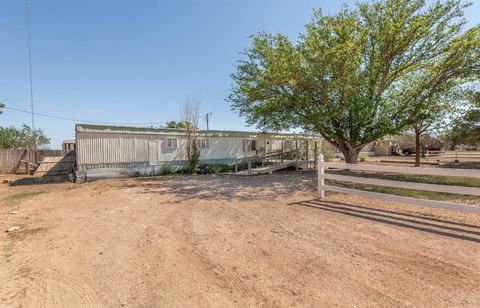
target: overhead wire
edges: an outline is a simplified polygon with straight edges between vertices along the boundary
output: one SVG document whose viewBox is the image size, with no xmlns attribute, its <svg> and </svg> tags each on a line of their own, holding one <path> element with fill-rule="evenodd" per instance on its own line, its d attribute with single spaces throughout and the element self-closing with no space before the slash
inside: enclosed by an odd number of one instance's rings
<svg viewBox="0 0 480 308">
<path fill-rule="evenodd" d="M 56 119 L 61 120 L 77 122 L 77 123 L 107 125 L 136 125 L 140 126 L 155 125 L 162 125 L 167 123 L 165 122 L 127 122 L 129 123 L 121 122 L 111 122 L 95 121 L 85 120 L 73 118 L 65 117 L 54 115 L 29 111 L 13 107 L 5 106 L 4 109 L 10 110 L 23 113 L 32 114 L 36 116 L 40 116 L 43 117 Z"/>
</svg>

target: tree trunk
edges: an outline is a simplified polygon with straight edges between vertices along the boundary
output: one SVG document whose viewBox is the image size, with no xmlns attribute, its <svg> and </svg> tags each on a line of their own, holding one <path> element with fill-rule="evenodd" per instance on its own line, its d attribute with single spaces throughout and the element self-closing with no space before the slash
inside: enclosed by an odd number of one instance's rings
<svg viewBox="0 0 480 308">
<path fill-rule="evenodd" d="M 357 164 L 358 160 L 358 156 L 361 150 L 362 149 L 339 148 L 341 149 L 338 149 L 341 151 L 344 156 L 346 164 L 347 163 Z"/>
<path fill-rule="evenodd" d="M 415 132 L 415 167 L 420 167 L 421 151 L 421 141 L 420 143 L 421 131 L 418 129 L 416 129 Z"/>
</svg>

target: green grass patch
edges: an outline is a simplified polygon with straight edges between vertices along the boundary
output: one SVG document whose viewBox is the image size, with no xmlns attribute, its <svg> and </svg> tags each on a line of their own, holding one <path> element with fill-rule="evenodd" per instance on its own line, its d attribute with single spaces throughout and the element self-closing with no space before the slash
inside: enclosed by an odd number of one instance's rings
<svg viewBox="0 0 480 308">
<path fill-rule="evenodd" d="M 459 177 L 445 176 L 418 175 L 402 174 L 389 174 L 384 176 L 390 180 L 395 180 L 400 181 L 422 183 L 436 184 L 447 185 L 459 186 L 472 187 L 480 187 L 480 179 L 474 178 Z"/>
<path fill-rule="evenodd" d="M 34 197 L 43 193 L 45 193 L 45 191 L 38 191 L 36 192 L 25 192 L 14 194 L 9 196 L 4 199 L 6 205 L 8 206 L 12 206 L 20 202 Z"/>
<path fill-rule="evenodd" d="M 362 184 L 348 184 L 344 186 L 357 189 L 379 193 L 395 195 L 409 197 L 425 199 L 440 201 L 459 200 L 477 200 L 480 198 L 477 196 L 473 196 L 467 195 L 446 193 L 417 190 L 400 188 L 396 188 L 383 186 L 372 185 Z"/>
<path fill-rule="evenodd" d="M 412 182 L 417 183 L 435 184 L 444 185 L 458 186 L 469 187 L 480 187 L 480 179 L 478 178 L 459 177 L 449 176 L 416 175 L 414 174 L 403 174 L 381 173 L 350 171 L 345 170 L 340 172 L 331 172 L 337 174 L 341 174 L 351 176 L 363 177 L 396 181 Z"/>
</svg>

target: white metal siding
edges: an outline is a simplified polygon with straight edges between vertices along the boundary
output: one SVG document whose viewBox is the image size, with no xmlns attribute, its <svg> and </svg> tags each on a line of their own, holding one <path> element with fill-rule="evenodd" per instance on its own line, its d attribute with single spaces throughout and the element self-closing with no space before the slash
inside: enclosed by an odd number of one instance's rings
<svg viewBox="0 0 480 308">
<path fill-rule="evenodd" d="M 127 163 L 149 163 L 150 165 L 160 164 L 164 162 L 179 161 L 186 160 L 186 147 L 187 141 L 185 136 L 173 136 L 145 134 L 106 133 L 90 132 L 83 132 L 79 131 L 77 134 L 77 160 L 80 165 L 90 164 Z M 208 139 L 208 148 L 200 150 L 201 152 L 200 158 L 204 160 L 217 159 L 229 159 L 249 157 L 255 155 L 256 151 L 244 151 L 243 142 L 246 139 L 257 139 L 257 151 L 265 147 L 265 141 L 269 140 L 273 151 L 280 150 L 282 142 L 286 139 L 275 138 L 231 137 L 232 136 L 218 137 L 210 137 L 202 136 L 203 139 Z M 167 148 L 166 141 L 167 137 L 172 137 L 177 139 L 177 148 L 173 149 Z"/>
</svg>

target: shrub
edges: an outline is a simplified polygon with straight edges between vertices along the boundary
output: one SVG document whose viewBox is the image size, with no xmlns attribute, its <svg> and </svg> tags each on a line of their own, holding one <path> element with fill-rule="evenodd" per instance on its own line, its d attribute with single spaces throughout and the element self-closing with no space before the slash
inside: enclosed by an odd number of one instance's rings
<svg viewBox="0 0 480 308">
<path fill-rule="evenodd" d="M 189 174 L 190 172 L 187 166 L 183 165 L 176 169 L 176 173 L 179 174 Z"/>
<path fill-rule="evenodd" d="M 175 173 L 175 167 L 173 165 L 169 164 L 163 164 L 160 168 L 160 175 L 170 175 Z"/>
</svg>

